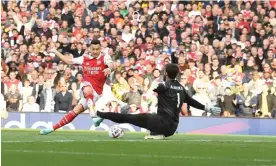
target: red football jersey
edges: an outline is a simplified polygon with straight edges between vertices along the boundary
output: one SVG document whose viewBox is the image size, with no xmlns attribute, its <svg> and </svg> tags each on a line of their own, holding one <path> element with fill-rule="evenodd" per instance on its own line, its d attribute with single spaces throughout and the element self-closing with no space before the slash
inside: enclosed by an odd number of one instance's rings
<svg viewBox="0 0 276 166">
<path fill-rule="evenodd" d="M 107 64 L 112 63 L 112 60 L 110 56 L 101 54 L 99 57 L 95 58 L 90 55 L 86 54 L 83 55 L 83 56 L 76 58 L 73 59 L 73 63 L 82 65 L 82 68 L 84 79 L 83 81 L 86 81 L 90 83 L 95 91 L 100 95 L 102 94 L 104 84 L 105 84 L 107 78 L 104 74 L 104 69 L 108 68 Z"/>
</svg>

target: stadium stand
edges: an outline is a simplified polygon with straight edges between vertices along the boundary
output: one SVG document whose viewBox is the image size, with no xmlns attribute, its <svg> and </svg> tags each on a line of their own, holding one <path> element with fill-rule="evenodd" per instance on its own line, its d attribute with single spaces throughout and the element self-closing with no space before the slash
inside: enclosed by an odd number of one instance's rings
<svg viewBox="0 0 276 166">
<path fill-rule="evenodd" d="M 276 21 L 275 13 L 276 1 L 272 0 L 264 1 L 244 0 L 232 1 L 228 0 L 208 1 L 135 1 L 124 0 L 108 1 L 86 1 L 82 0 L 74 1 L 59 1 L 24 0 L 20 1 L 1 1 L 1 99 L 1 103 L 6 101 L 6 110 L 20 112 L 68 112 L 80 99 L 79 91 L 82 78 L 81 66 L 64 64 L 52 53 L 48 51 L 50 45 L 55 45 L 61 53 L 67 56 L 78 57 L 84 55 L 90 43 L 94 38 L 100 40 L 102 53 L 111 56 L 117 69 L 111 74 L 106 86 L 115 97 L 131 106 L 131 113 L 156 112 L 156 96 L 150 87 L 164 78 L 164 66 L 169 63 L 175 63 L 179 65 L 182 74 L 178 78 L 190 96 L 201 102 L 210 102 L 214 105 L 221 107 L 223 111 L 221 117 L 249 117 L 274 118 L 276 110 Z M 183 105 L 181 115 L 186 116 L 211 116 L 202 111 Z M 111 101 L 109 104 L 111 111 L 120 112 L 117 101 Z M 61 97 L 64 90 L 70 102 Z"/>
</svg>

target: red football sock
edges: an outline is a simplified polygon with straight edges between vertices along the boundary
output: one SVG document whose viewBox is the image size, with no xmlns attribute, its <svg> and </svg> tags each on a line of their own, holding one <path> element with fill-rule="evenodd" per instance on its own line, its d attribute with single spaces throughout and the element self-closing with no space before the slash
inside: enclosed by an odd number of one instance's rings
<svg viewBox="0 0 276 166">
<path fill-rule="evenodd" d="M 59 129 L 59 128 L 64 126 L 69 123 L 72 122 L 77 115 L 74 111 L 72 111 L 70 112 L 61 119 L 58 123 L 53 126 L 54 131 L 55 130 Z"/>
</svg>

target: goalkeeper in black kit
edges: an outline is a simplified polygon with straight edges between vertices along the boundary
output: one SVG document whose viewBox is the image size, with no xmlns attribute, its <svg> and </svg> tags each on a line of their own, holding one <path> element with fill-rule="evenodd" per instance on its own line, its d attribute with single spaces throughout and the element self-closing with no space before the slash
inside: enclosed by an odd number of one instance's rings
<svg viewBox="0 0 276 166">
<path fill-rule="evenodd" d="M 151 135 L 144 137 L 147 139 L 162 139 L 166 137 L 170 136 L 174 134 L 178 126 L 179 120 L 179 115 L 183 103 L 186 103 L 192 107 L 210 112 L 214 114 L 220 114 L 221 109 L 216 107 L 212 107 L 208 105 L 203 105 L 197 101 L 191 98 L 186 92 L 184 88 L 176 79 L 176 78 L 179 73 L 179 67 L 174 64 L 168 64 L 165 69 L 166 81 L 158 84 L 154 90 L 158 95 L 158 101 L 157 114 L 122 114 L 110 112 L 103 112 L 99 111 L 95 112 L 95 117 L 99 117 L 110 120 L 117 123 L 128 123 L 147 129 L 151 131 Z M 129 109 L 128 106 L 123 109 Z"/>
</svg>

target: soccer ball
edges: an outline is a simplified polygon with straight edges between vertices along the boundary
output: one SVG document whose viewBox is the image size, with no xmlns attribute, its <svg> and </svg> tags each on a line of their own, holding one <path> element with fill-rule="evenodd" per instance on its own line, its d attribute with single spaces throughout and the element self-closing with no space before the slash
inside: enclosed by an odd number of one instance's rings
<svg viewBox="0 0 276 166">
<path fill-rule="evenodd" d="M 119 138 L 123 137 L 124 133 L 124 131 L 121 127 L 117 125 L 113 125 L 109 130 L 109 137 L 114 138 Z"/>
</svg>

